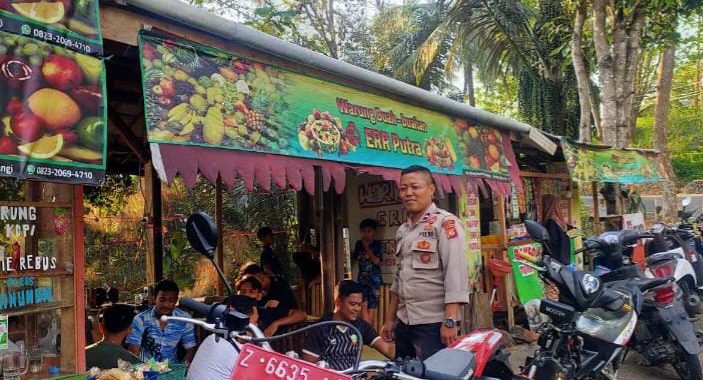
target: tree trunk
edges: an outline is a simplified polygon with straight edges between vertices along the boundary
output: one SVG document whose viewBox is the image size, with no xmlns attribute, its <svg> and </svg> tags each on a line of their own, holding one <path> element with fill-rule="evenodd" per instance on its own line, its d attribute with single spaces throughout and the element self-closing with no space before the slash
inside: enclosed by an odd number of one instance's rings
<svg viewBox="0 0 703 380">
<path fill-rule="evenodd" d="M 473 66 L 472 62 L 470 58 L 466 58 L 464 65 L 464 100 L 468 102 L 470 106 L 475 106 L 475 92 L 474 79 Z"/>
<path fill-rule="evenodd" d="M 594 17 L 593 24 L 593 35 L 594 43 L 597 59 L 597 64 L 599 76 L 599 85 L 601 89 L 601 103 L 600 112 L 601 116 L 602 138 L 604 142 L 616 146 L 618 142 L 617 113 L 617 99 L 613 56 L 608 42 L 606 30 L 606 4 L 605 0 L 592 0 Z"/>
<path fill-rule="evenodd" d="M 577 82 L 577 86 L 579 97 L 580 112 L 579 133 L 579 141 L 591 142 L 591 105 L 590 82 L 584 59 L 581 43 L 583 29 L 585 22 L 587 10 L 585 1 L 580 1 L 578 5 L 574 26 L 574 31 L 571 42 L 572 58 Z"/>
<path fill-rule="evenodd" d="M 665 170 L 666 179 L 662 184 L 663 196 L 662 215 L 663 219 L 670 222 L 675 220 L 677 207 L 675 177 L 671 161 L 671 156 L 668 147 L 668 133 L 670 102 L 673 78 L 675 54 L 675 46 L 672 44 L 662 53 L 658 70 L 657 93 L 654 112 L 654 129 L 653 148 L 659 150 L 662 165 Z"/>
</svg>

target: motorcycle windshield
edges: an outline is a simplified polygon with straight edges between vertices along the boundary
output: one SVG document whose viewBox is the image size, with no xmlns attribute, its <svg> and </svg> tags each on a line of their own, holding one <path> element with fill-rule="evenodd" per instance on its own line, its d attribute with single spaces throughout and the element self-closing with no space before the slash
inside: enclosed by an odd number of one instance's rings
<svg viewBox="0 0 703 380">
<path fill-rule="evenodd" d="M 633 331 L 627 331 L 636 319 L 636 315 L 634 312 L 614 311 L 608 311 L 598 308 L 593 308 L 581 313 L 576 320 L 576 326 L 578 331 L 582 333 L 610 343 L 619 344 L 624 339 L 626 342 Z"/>
</svg>

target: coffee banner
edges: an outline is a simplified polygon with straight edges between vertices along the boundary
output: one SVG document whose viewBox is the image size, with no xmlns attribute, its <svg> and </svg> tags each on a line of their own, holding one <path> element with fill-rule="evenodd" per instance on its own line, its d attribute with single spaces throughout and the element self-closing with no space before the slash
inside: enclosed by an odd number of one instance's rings
<svg viewBox="0 0 703 380">
<path fill-rule="evenodd" d="M 243 58 L 188 41 L 168 38 L 151 31 L 141 31 L 140 42 L 148 140 L 153 143 L 191 145 L 266 153 L 394 168 L 403 168 L 413 164 L 426 166 L 438 173 L 458 175 L 466 174 L 507 180 L 509 163 L 503 152 L 502 136 L 499 131 L 398 101 Z"/>
</svg>

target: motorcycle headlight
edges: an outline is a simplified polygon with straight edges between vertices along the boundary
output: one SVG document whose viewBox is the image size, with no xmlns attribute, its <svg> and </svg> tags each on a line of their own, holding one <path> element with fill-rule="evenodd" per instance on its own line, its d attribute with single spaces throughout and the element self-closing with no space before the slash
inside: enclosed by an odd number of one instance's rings
<svg viewBox="0 0 703 380">
<path fill-rule="evenodd" d="M 595 293 L 599 290 L 600 284 L 600 280 L 590 274 L 585 274 L 581 281 L 582 287 L 584 291 L 585 291 L 587 295 L 591 295 Z"/>
</svg>

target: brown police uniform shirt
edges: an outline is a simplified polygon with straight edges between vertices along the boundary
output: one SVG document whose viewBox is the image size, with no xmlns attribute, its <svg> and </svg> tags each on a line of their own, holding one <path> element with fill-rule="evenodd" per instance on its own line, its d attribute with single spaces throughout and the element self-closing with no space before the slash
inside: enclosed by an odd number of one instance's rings
<svg viewBox="0 0 703 380">
<path fill-rule="evenodd" d="M 442 322 L 445 318 L 444 309 L 446 303 L 469 303 L 468 274 L 464 231 L 457 217 L 447 211 L 440 209 L 433 203 L 417 224 L 413 225 L 409 218 L 396 232 L 396 252 L 398 267 L 391 289 L 399 298 L 397 317 L 406 325 L 413 325 Z"/>
</svg>

